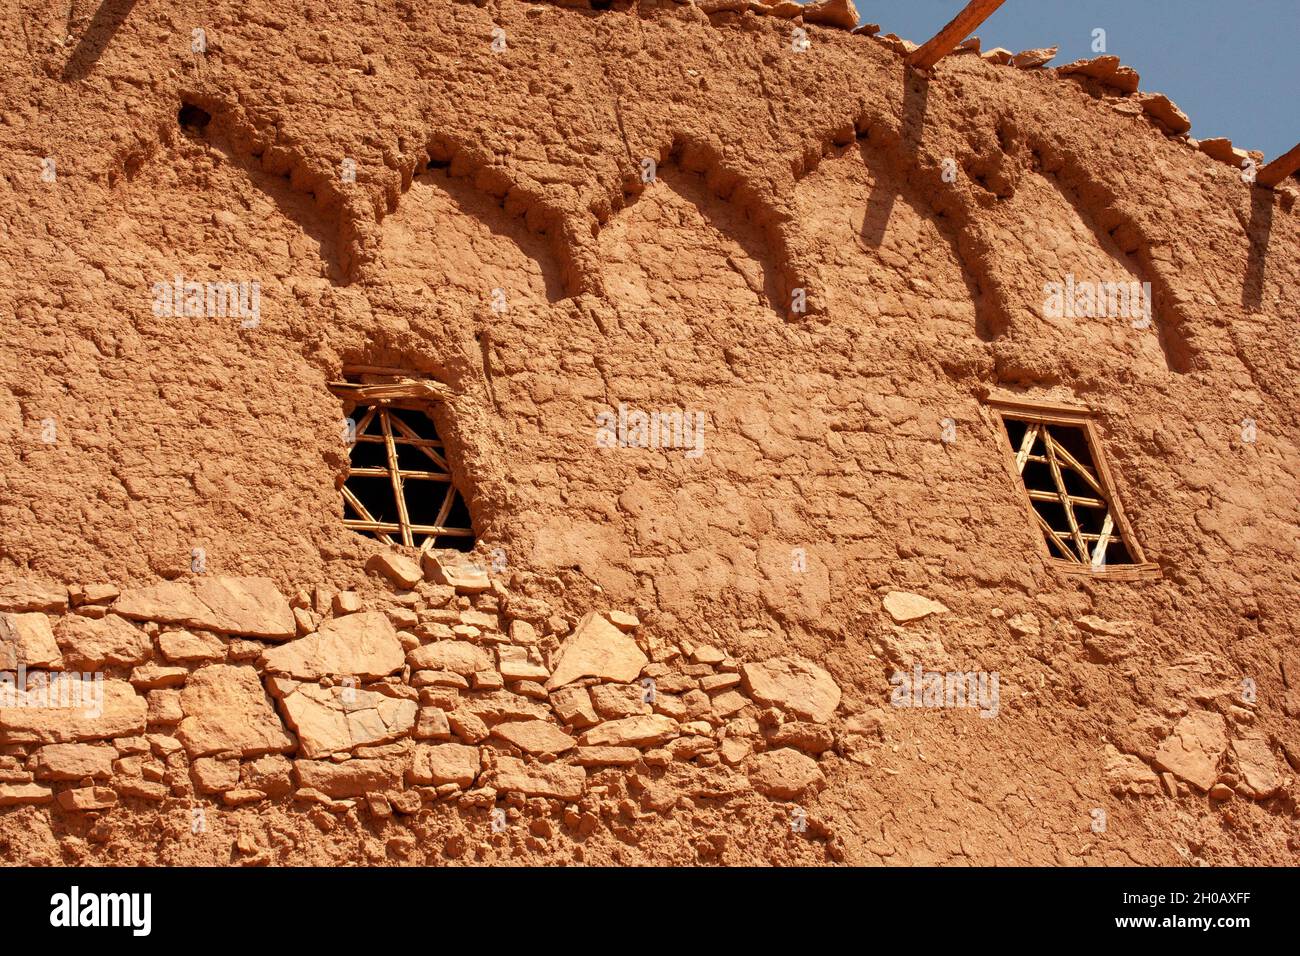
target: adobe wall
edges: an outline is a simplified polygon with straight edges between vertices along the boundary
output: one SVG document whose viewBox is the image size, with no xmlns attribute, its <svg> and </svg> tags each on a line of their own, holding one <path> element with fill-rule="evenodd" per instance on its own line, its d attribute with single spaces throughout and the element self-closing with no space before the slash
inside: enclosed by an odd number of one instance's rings
<svg viewBox="0 0 1300 956">
<path fill-rule="evenodd" d="M 259 750 L 175 747 L 187 688 L 205 668 L 237 666 L 260 677 L 286 760 L 309 761 L 256 635 L 91 603 L 90 620 L 120 621 L 149 638 L 129 660 L 97 662 L 136 696 L 115 759 L 156 759 L 164 796 L 120 791 L 113 809 L 64 807 L 53 792 L 86 788 L 38 775 L 40 740 L 7 740 L 12 785 L 51 788 L 51 799 L 0 812 L 0 827 L 49 829 L 38 849 L 11 838 L 10 858 L 215 861 L 231 847 L 184 839 L 193 805 L 210 803 L 212 834 L 244 833 L 273 858 L 443 859 L 446 840 L 493 859 L 635 861 L 980 863 L 1285 862 L 1294 858 L 1297 721 L 1297 350 L 1292 330 L 1300 256 L 1292 185 L 1261 191 L 1153 120 L 1134 99 L 1092 81 L 953 55 L 928 80 L 908 73 L 890 42 L 807 24 L 811 49 L 791 50 L 792 24 L 753 5 L 649 3 L 596 11 L 522 2 L 334 5 L 212 4 L 203 25 L 150 6 L 98 21 L 91 4 L 28 3 L 0 23 L 0 52 L 27 68 L 5 81 L 0 198 L 0 433 L 0 612 L 46 615 L 62 656 L 79 659 L 69 585 L 130 592 L 166 581 L 254 577 L 301 612 L 288 636 L 305 640 L 334 619 L 379 612 L 408 654 L 454 639 L 489 653 L 459 684 L 420 686 L 413 663 L 361 678 L 359 690 L 451 714 L 463 707 L 583 736 L 550 699 L 472 680 L 507 667 L 496 645 L 516 645 L 548 675 L 589 612 L 633 612 L 642 653 L 690 691 L 709 678 L 791 656 L 811 661 L 843 694 L 822 722 L 718 683 L 709 695 L 746 694 L 741 710 L 668 716 L 709 725 L 644 745 L 670 761 L 589 771 L 582 793 L 599 827 L 566 823 L 563 797 L 527 811 L 551 827 L 491 832 L 490 808 L 519 792 L 493 783 L 498 757 L 542 763 L 507 739 L 452 732 L 445 742 L 478 748 L 484 776 L 442 794 L 419 774 L 419 715 L 402 734 L 334 751 L 380 762 L 398 815 L 381 817 L 344 787 L 323 804 L 265 790 L 249 784 Z M 487 596 L 443 591 L 435 573 L 413 591 L 365 568 L 384 547 L 341 527 L 337 486 L 347 467 L 339 402 L 326 388 L 346 364 L 394 365 L 438 377 L 455 393 L 433 411 L 474 516 L 481 560 L 505 553 Z M 1092 408 L 1126 513 L 1159 579 L 1128 582 L 1065 576 L 1047 564 L 984 397 L 994 390 Z M 891 708 L 889 674 L 913 664 L 1000 674 L 1000 716 Z M 706 413 L 704 453 L 596 447 L 594 415 L 617 405 Z M 261 283 L 261 324 L 154 316 L 150 286 L 173 276 Z M 1154 322 L 1051 319 L 1042 286 L 1065 277 L 1151 282 Z M 1184 735 L 1239 787 L 1219 802 L 1158 765 Z M 790 750 L 816 763 L 797 796 L 766 796 L 750 757 Z M 889 591 L 928 596 L 947 610 L 902 622 L 882 605 Z M 175 627 L 207 633 L 205 656 L 170 660 L 160 642 Z M 192 762 L 207 757 L 240 784 L 205 793 Z M 177 125 L 182 102 L 212 115 L 202 131 Z M 155 813 L 179 830 L 166 847 L 146 836 Z M 817 821 L 812 838 L 789 834 L 793 805 Z M 240 809 L 221 802 L 231 790 L 264 793 Z M 514 694 L 513 711 L 477 704 L 496 692 Z M 764 819 L 761 851 L 735 841 Z M 357 610 L 336 611 L 333 593 L 357 593 Z M 1110 814 L 1107 835 L 1089 831 L 1097 807 Z M 530 624 L 538 640 L 515 642 L 511 622 Z M 206 29 L 207 53 L 189 51 L 193 27 Z M 44 156 L 56 158 L 57 181 L 40 180 Z M 1257 422 L 1257 441 L 1241 441 L 1241 419 Z"/>
</svg>

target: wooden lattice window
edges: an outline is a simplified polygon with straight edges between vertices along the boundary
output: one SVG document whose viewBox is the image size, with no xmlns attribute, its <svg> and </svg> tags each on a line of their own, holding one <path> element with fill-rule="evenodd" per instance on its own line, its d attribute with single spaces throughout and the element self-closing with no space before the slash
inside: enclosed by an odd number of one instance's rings
<svg viewBox="0 0 1300 956">
<path fill-rule="evenodd" d="M 1049 559 L 1064 570 L 1129 577 L 1159 573 L 1155 565 L 1148 564 L 1119 503 L 1090 413 L 1084 409 L 1052 403 L 1030 404 L 1017 399 L 990 399 L 990 404 L 1010 444 L 1011 466 L 1025 494 L 1030 518 L 1041 534 Z"/>
<path fill-rule="evenodd" d="M 344 527 L 374 536 L 387 543 L 421 548 L 448 547 L 469 551 L 475 542 L 467 506 L 455 483 L 444 445 L 428 412 L 430 402 L 446 398 L 445 386 L 433 381 L 414 379 L 397 371 L 366 368 L 348 375 L 349 381 L 331 383 L 331 390 L 344 399 L 347 437 L 351 438 L 349 471 L 341 487 Z"/>
</svg>

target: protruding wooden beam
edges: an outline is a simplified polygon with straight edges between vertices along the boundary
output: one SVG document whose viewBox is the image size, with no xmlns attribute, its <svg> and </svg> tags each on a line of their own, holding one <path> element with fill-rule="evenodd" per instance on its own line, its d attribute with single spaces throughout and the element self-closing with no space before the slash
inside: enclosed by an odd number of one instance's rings
<svg viewBox="0 0 1300 956">
<path fill-rule="evenodd" d="M 976 29 L 1003 4 L 1004 0 L 970 0 L 966 7 L 934 37 L 910 55 L 907 60 L 909 65 L 921 69 L 930 69 Z"/>
<path fill-rule="evenodd" d="M 1284 179 L 1300 169 L 1300 143 L 1285 154 L 1275 159 L 1259 170 L 1256 179 L 1257 184 L 1270 188 L 1274 187 L 1281 183 Z"/>
</svg>

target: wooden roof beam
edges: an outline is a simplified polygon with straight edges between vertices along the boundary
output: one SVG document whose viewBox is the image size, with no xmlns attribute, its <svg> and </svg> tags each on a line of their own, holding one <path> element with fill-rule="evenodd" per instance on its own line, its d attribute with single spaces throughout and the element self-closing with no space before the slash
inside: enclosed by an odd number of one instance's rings
<svg viewBox="0 0 1300 956">
<path fill-rule="evenodd" d="M 919 69 L 930 69 L 976 29 L 1003 4 L 1004 0 L 971 0 L 962 11 L 930 40 L 911 54 L 907 60 L 908 64 Z"/>
<path fill-rule="evenodd" d="M 1288 177 L 1300 169 L 1300 143 L 1285 154 L 1275 159 L 1259 170 L 1256 180 L 1257 184 L 1270 188 L 1275 187 Z"/>
</svg>

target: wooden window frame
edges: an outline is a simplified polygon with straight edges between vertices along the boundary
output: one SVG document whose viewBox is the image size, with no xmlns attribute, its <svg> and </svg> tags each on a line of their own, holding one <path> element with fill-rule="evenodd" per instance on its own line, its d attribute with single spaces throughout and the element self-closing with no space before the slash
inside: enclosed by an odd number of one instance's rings
<svg viewBox="0 0 1300 956">
<path fill-rule="evenodd" d="M 459 492 L 445 454 L 445 444 L 441 438 L 429 439 L 419 436 L 406 424 L 388 413 L 393 409 L 417 412 L 433 421 L 429 411 L 429 402 L 448 398 L 450 392 L 444 384 L 428 379 L 416 378 L 401 370 L 371 366 L 344 366 L 343 381 L 329 382 L 330 391 L 352 407 L 344 412 L 350 417 L 361 407 L 369 409 L 356 420 L 356 442 L 384 444 L 387 454 L 387 466 L 352 468 L 350 446 L 348 472 L 340 488 L 345 507 L 343 522 L 345 528 L 374 537 L 387 544 L 417 547 L 423 552 L 433 549 L 438 538 L 453 537 L 476 538 L 474 529 L 450 527 L 445 524 Z M 376 520 L 346 481 L 353 476 L 390 479 L 398 516 L 396 523 Z M 406 480 L 445 482 L 447 490 L 433 525 L 414 525 L 409 518 L 406 497 Z M 408 445 L 419 448 L 437 470 L 401 468 L 397 453 L 397 445 Z M 362 435 L 375 416 L 380 418 L 381 435 Z M 345 517 L 348 504 L 361 518 Z M 426 536 L 420 546 L 413 543 L 416 535 Z"/>
<path fill-rule="evenodd" d="M 1031 400 L 1018 396 L 991 394 L 983 401 L 995 418 L 999 443 L 1009 475 L 1017 487 L 1045 562 L 1049 567 L 1066 574 L 1118 581 L 1160 578 L 1159 565 L 1149 562 L 1125 514 L 1115 481 L 1108 465 L 1093 411 L 1085 407 L 1044 400 Z M 1030 492 L 1018 467 L 1017 452 L 1008 439 L 1007 418 L 1022 423 L 1078 428 L 1085 438 L 1098 481 L 1106 493 L 1104 497 L 1113 521 L 1119 528 L 1124 544 L 1133 560 L 1130 564 L 1097 566 L 1059 557 L 1054 553 L 1045 536 L 1045 521 L 1034 507 Z"/>
</svg>

